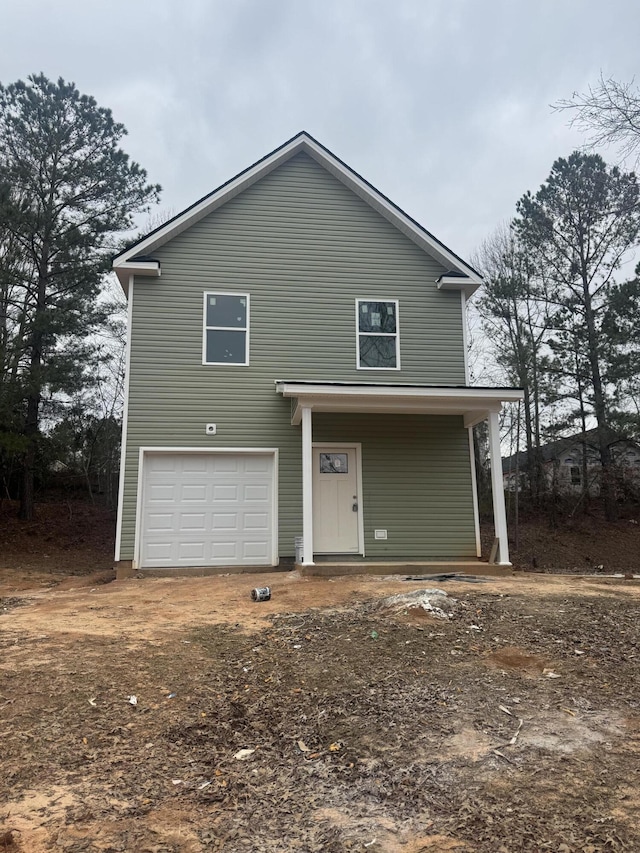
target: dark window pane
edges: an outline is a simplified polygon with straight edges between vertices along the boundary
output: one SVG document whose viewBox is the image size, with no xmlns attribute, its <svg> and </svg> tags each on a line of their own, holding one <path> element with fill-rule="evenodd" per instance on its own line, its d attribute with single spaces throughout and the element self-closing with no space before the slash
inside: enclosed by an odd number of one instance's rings
<svg viewBox="0 0 640 853">
<path fill-rule="evenodd" d="M 396 333 L 396 306 L 395 302 L 358 302 L 359 306 L 358 314 L 359 318 L 359 331 L 363 332 L 372 331 L 370 332 Z"/>
<path fill-rule="evenodd" d="M 345 453 L 320 453 L 320 473 L 329 474 L 348 474 L 348 455 Z"/>
<path fill-rule="evenodd" d="M 359 337 L 360 363 L 360 367 L 394 368 L 397 366 L 396 359 L 396 340 L 395 336 L 388 336 L 362 335 Z"/>
<path fill-rule="evenodd" d="M 246 328 L 246 297 L 242 296 L 226 295 L 208 294 L 206 298 L 206 325 L 236 328 Z"/>
<path fill-rule="evenodd" d="M 206 349 L 206 361 L 209 363 L 221 363 L 244 364 L 246 361 L 246 332 L 242 331 L 222 330 L 207 330 Z"/>
</svg>

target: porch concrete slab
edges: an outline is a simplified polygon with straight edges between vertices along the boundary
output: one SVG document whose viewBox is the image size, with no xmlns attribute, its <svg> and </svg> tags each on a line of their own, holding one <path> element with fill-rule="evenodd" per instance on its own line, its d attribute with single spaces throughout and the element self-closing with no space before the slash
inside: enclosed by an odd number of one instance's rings
<svg viewBox="0 0 640 853">
<path fill-rule="evenodd" d="M 492 564 L 471 560 L 469 561 L 396 561 L 388 562 L 372 561 L 320 562 L 313 565 L 304 565 L 296 563 L 295 568 L 302 576 L 313 577 L 325 577 L 367 575 L 381 576 L 388 575 L 418 575 L 450 573 L 464 575 L 476 575 L 501 577 L 512 576 L 514 572 L 512 566 Z"/>
</svg>

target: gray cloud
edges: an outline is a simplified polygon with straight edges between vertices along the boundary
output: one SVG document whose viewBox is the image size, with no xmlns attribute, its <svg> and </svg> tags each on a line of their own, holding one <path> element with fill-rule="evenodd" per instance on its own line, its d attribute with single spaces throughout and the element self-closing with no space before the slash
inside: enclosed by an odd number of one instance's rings
<svg viewBox="0 0 640 853">
<path fill-rule="evenodd" d="M 583 142 L 548 105 L 595 81 L 600 71 L 628 81 L 635 72 L 640 8 L 634 0 L 610 0 L 605 13 L 597 0 L 543 0 L 528 4 L 499 0 L 325 0 L 321 3 L 298 0 L 150 0 L 100 2 L 5 0 L 3 7 L 4 46 L 0 56 L 0 79 L 5 84 L 39 70 L 51 77 L 64 76 L 108 106 L 129 131 L 125 149 L 164 187 L 163 206 L 177 212 L 299 131 L 306 129 L 458 252 L 468 256 L 499 222 L 512 217 L 518 196 L 543 182 L 553 161 Z"/>
</svg>

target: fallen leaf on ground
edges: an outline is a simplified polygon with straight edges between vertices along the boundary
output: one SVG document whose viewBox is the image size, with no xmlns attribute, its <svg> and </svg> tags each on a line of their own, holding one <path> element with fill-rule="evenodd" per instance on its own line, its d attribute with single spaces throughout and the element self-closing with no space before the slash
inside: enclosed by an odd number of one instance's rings
<svg viewBox="0 0 640 853">
<path fill-rule="evenodd" d="M 247 760 L 251 755 L 255 753 L 255 749 L 251 748 L 246 748 L 240 750 L 234 754 L 234 758 L 238 760 Z"/>
</svg>

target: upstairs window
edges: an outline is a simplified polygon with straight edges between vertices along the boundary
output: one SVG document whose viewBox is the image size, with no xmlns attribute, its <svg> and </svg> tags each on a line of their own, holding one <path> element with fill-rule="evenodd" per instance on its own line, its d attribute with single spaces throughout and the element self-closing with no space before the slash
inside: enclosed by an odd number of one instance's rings
<svg viewBox="0 0 640 853">
<path fill-rule="evenodd" d="M 570 471 L 571 485 L 578 486 L 582 485 L 582 474 L 581 470 L 579 466 L 571 466 Z"/>
<path fill-rule="evenodd" d="M 204 319 L 203 364 L 222 365 L 249 365 L 249 294 L 213 293 L 209 292 L 204 294 Z"/>
<path fill-rule="evenodd" d="M 356 303 L 357 355 L 357 369 L 400 369 L 399 339 L 398 300 L 373 300 L 357 299 Z"/>
</svg>

